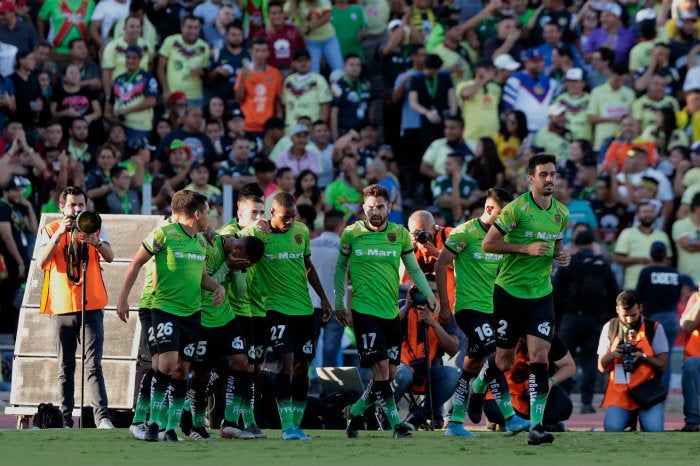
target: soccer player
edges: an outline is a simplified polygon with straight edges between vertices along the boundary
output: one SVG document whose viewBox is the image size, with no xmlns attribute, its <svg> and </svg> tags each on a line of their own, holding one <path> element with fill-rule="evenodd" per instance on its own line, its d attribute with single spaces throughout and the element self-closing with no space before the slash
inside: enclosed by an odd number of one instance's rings
<svg viewBox="0 0 700 466">
<path fill-rule="evenodd" d="M 284 440 L 311 440 L 300 427 L 306 404 L 308 389 L 308 370 L 310 361 L 314 359 L 317 333 L 314 316 L 314 310 L 307 285 L 307 281 L 321 298 L 322 318 L 324 322 L 329 320 L 332 310 L 310 258 L 310 245 L 309 230 L 303 223 L 295 221 L 296 205 L 293 196 L 285 192 L 275 195 L 271 205 L 270 234 L 258 228 L 249 228 L 242 233 L 249 233 L 263 240 L 265 244 L 265 258 L 256 267 L 266 311 L 270 342 L 277 362 L 276 395 Z"/>
<path fill-rule="evenodd" d="M 252 375 L 248 371 L 247 347 L 243 329 L 235 315 L 229 299 L 225 299 L 218 306 L 213 303 L 211 291 L 202 290 L 202 306 L 201 329 L 192 366 L 194 371 L 188 396 L 192 418 L 192 427 L 182 422 L 183 432 L 194 440 L 212 440 L 205 427 L 207 386 L 211 375 L 211 369 L 219 364 L 221 357 L 225 359 L 229 370 L 226 387 L 226 414 L 224 418 L 237 420 L 242 400 L 250 398 L 250 379 Z M 249 236 L 235 238 L 216 235 L 213 244 L 207 243 L 206 269 L 212 280 L 229 288 L 238 298 L 246 293 L 247 285 L 245 270 L 260 260 L 264 251 L 264 245 L 260 239 Z M 243 432 L 231 426 L 226 426 L 227 437 L 250 439 L 255 438 L 252 433 Z"/>
<path fill-rule="evenodd" d="M 256 267 L 249 267 L 246 273 L 247 281 L 247 290 L 242 297 L 237 297 L 230 288 L 228 298 L 244 332 L 247 347 L 248 363 L 247 371 L 251 374 L 247 379 L 249 396 L 242 400 L 237 414 L 234 406 L 230 406 L 225 417 L 221 430 L 221 435 L 228 438 L 242 438 L 237 428 L 238 418 L 242 416 L 244 431 L 252 435 L 256 438 L 264 438 L 268 437 L 256 425 L 254 413 L 255 380 L 262 367 L 264 360 L 264 353 L 267 346 L 267 335 L 266 314 L 260 289 L 259 281 L 256 277 Z M 238 236 L 241 230 L 253 225 L 269 233 L 269 224 L 265 219 L 264 201 L 258 196 L 263 194 L 258 186 L 257 192 L 253 192 L 250 188 L 258 184 L 248 184 L 241 188 L 241 196 L 238 201 L 237 217 L 219 229 L 218 234 Z M 233 401 L 227 399 L 227 406 Z M 231 379 L 226 383 L 234 383 Z"/>
<path fill-rule="evenodd" d="M 194 355 L 200 327 L 201 288 L 214 292 L 213 305 L 219 305 L 225 297 L 225 289 L 208 276 L 205 269 L 206 251 L 206 241 L 199 233 L 207 229 L 209 207 L 205 196 L 191 191 L 183 190 L 174 194 L 171 203 L 172 212 L 178 215 L 178 222 L 154 229 L 147 237 L 134 257 L 124 279 L 117 307 L 117 314 L 125 323 L 129 316 L 128 296 L 140 269 L 154 255 L 154 289 L 151 333 L 155 336 L 158 355 L 158 368 L 153 377 L 149 424 L 144 440 L 157 442 L 161 418 L 165 405 L 166 391 L 171 384 L 171 401 L 164 439 L 168 441 L 179 441 L 175 431 L 179 421 L 185 400 L 187 379 L 190 361 Z"/>
<path fill-rule="evenodd" d="M 348 423 L 346 431 L 349 438 L 357 438 L 364 411 L 376 401 L 389 419 L 395 438 L 410 437 L 411 426 L 400 421 L 390 382 L 395 376 L 400 360 L 402 337 L 398 306 L 399 260 L 403 262 L 417 288 L 427 297 L 429 310 L 436 311 L 435 298 L 416 260 L 410 234 L 403 226 L 388 221 L 387 217 L 391 207 L 387 189 L 378 185 L 370 185 L 363 190 L 363 210 L 367 220 L 359 220 L 345 229 L 341 237 L 339 254 L 334 275 L 336 318 L 343 326 L 351 325 L 356 336 L 361 367 L 372 368 L 373 377 L 358 401 L 343 410 Z M 351 282 L 353 286 L 350 313 L 346 310 L 345 293 L 348 265 L 352 268 Z"/>
<path fill-rule="evenodd" d="M 447 298 L 449 294 L 447 283 L 448 266 L 455 261 L 456 289 L 456 300 L 454 308 L 454 314 L 456 322 L 467 337 L 467 344 L 462 373 L 455 391 L 455 402 L 451 419 L 445 430 L 445 436 L 475 437 L 463 425 L 466 408 L 469 382 L 481 371 L 485 358 L 496 351 L 493 317 L 493 286 L 502 257 L 501 254 L 485 253 L 482 248 L 483 239 L 505 205 L 513 200 L 511 194 L 501 188 L 492 188 L 488 190 L 483 213 L 480 217 L 463 224 L 453 230 L 440 253 L 435 267 L 436 277 L 441 306 L 440 314 L 442 322 L 449 322 L 452 313 Z M 509 433 L 516 433 L 529 427 L 528 423 L 516 415 L 510 403 L 509 392 L 506 391 L 499 400 Z"/>
<path fill-rule="evenodd" d="M 547 368 L 547 358 L 554 332 L 554 314 L 551 279 L 552 259 L 560 266 L 568 266 L 571 258 L 563 249 L 562 240 L 569 218 L 568 209 L 553 197 L 556 174 L 556 156 L 541 152 L 530 159 L 527 169 L 530 190 L 517 198 L 504 208 L 482 241 L 483 252 L 503 255 L 494 289 L 493 299 L 496 328 L 496 354 L 488 357 L 479 375 L 471 384 L 468 405 L 474 400 L 482 400 L 487 383 L 502 381 L 502 372 L 511 368 L 514 363 L 518 339 L 525 335 L 531 363 L 530 386 L 530 431 L 527 444 L 535 445 L 553 442 L 554 437 L 541 426 L 549 387 Z M 492 390 L 505 395 L 508 386 L 496 387 L 491 383 Z"/>
</svg>

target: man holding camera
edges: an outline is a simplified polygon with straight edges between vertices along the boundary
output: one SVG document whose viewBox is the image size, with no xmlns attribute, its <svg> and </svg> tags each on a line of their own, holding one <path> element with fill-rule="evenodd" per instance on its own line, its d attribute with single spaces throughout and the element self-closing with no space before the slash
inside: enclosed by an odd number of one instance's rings
<svg viewBox="0 0 700 466">
<path fill-rule="evenodd" d="M 604 421 L 605 432 L 623 432 L 632 413 L 638 411 L 643 430 L 649 432 L 663 432 L 664 411 L 662 402 L 665 397 L 654 399 L 656 394 L 646 390 L 646 394 L 638 394 L 644 387 L 656 385 L 660 387 L 660 375 L 667 368 L 669 345 L 662 325 L 642 316 L 642 306 L 640 296 L 633 290 L 624 290 L 616 297 L 616 310 L 618 317 L 612 319 L 604 325 L 600 335 L 598 350 L 598 368 L 602 373 L 609 372 L 609 380 L 601 407 L 606 409 Z"/>
<path fill-rule="evenodd" d="M 96 220 L 86 212 L 86 195 L 80 186 L 70 186 L 61 192 L 58 203 L 64 218 L 45 225 L 40 234 L 39 244 L 40 252 L 39 267 L 45 271 L 44 284 L 41 302 L 41 313 L 51 315 L 59 365 L 58 377 L 61 409 L 67 427 L 73 427 L 72 413 L 74 406 L 75 375 L 77 343 L 81 338 L 81 325 L 84 325 L 84 366 L 88 384 L 89 395 L 92 399 L 95 423 L 98 429 L 114 429 L 109 416 L 107 395 L 101 364 L 104 338 L 103 309 L 107 303 L 107 295 L 102 276 L 100 261 L 112 262 L 114 255 L 107 238 L 106 232 L 92 221 L 84 222 L 79 221 L 81 212 L 86 214 L 85 220 Z M 83 315 L 82 295 L 85 284 L 85 302 Z M 84 277 L 82 270 L 83 261 L 88 262 Z"/>
</svg>

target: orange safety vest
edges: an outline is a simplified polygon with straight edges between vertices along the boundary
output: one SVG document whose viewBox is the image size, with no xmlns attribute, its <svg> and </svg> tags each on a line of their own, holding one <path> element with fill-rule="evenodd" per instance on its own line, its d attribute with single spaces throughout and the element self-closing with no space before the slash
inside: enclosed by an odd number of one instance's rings
<svg viewBox="0 0 700 466">
<path fill-rule="evenodd" d="M 423 358 L 427 356 L 427 360 L 432 364 L 436 357 L 440 347 L 438 338 L 432 328 L 427 329 L 429 348 L 429 355 L 426 355 L 425 346 L 419 327 L 420 319 L 418 310 L 414 307 L 409 309 L 405 318 L 407 321 L 407 332 L 401 348 L 401 362 L 410 366 L 412 360 Z M 419 392 L 421 387 L 414 387 L 414 392 Z M 438 316 L 433 316 L 437 320 Z M 413 373 L 413 366 L 411 370 Z"/>
<path fill-rule="evenodd" d="M 414 252 L 417 262 L 423 273 L 435 273 L 435 263 L 437 262 L 437 258 L 430 257 L 426 258 L 420 250 L 415 248 Z M 447 289 L 450 306 L 454 310 L 455 296 L 455 283 L 454 268 L 452 264 L 447 267 Z M 451 227 L 440 227 L 435 236 L 435 244 L 437 251 L 442 251 L 446 240 L 449 236 L 453 228 Z M 402 281 L 404 285 L 410 282 L 410 278 L 406 272 Z"/>
<path fill-rule="evenodd" d="M 86 275 L 80 283 L 73 283 L 68 279 L 65 252 L 68 245 L 70 235 L 63 234 L 60 239 L 53 257 L 51 261 L 44 270 L 45 273 L 41 299 L 40 314 L 63 314 L 81 311 L 82 285 L 87 282 L 85 310 L 96 310 L 104 308 L 107 304 L 108 299 L 106 289 L 102 277 L 100 265 L 100 257 L 96 248 L 88 246 L 88 261 Z M 44 228 L 50 238 L 59 227 L 61 221 L 56 221 L 49 224 Z"/>
<path fill-rule="evenodd" d="M 629 374 L 629 384 L 615 383 L 615 374 L 616 368 L 622 369 L 622 358 L 615 358 L 611 363 L 607 386 L 601 408 L 606 408 L 610 406 L 616 406 L 628 410 L 634 410 L 640 408 L 628 395 L 629 389 L 637 386 L 648 380 L 654 378 L 655 374 L 654 369 L 647 364 L 641 363 L 635 370 Z M 639 350 L 648 355 L 654 355 L 651 342 L 646 338 L 645 325 L 641 325 L 635 336 L 633 342 Z M 616 348 L 620 341 L 620 335 L 616 335 L 611 343 L 610 348 Z M 658 330 L 658 323 L 654 322 L 654 328 Z"/>
<path fill-rule="evenodd" d="M 685 360 L 691 356 L 700 357 L 700 331 L 696 328 L 689 336 L 685 344 L 684 349 L 684 354 Z M 689 299 L 686 306 L 686 309 L 691 309 L 700 298 L 700 292 L 695 292 Z"/>
</svg>

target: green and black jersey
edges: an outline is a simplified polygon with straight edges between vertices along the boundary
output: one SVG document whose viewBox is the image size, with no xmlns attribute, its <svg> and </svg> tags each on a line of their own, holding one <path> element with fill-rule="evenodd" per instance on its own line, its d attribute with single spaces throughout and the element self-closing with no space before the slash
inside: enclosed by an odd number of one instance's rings
<svg viewBox="0 0 700 466">
<path fill-rule="evenodd" d="M 223 238 L 220 236 L 215 236 L 214 245 L 207 243 L 206 254 L 206 269 L 207 273 L 212 279 L 226 288 L 227 290 L 233 287 L 231 276 L 234 272 L 229 269 L 226 263 L 226 254 L 223 245 Z M 222 303 L 217 306 L 212 304 L 214 292 L 202 289 L 201 294 L 202 309 L 201 322 L 202 327 L 214 328 L 223 326 L 236 317 L 228 299 L 224 299 Z"/>
<path fill-rule="evenodd" d="M 147 251 L 154 256 L 153 283 L 154 290 L 153 294 L 152 307 L 171 314 L 181 316 L 189 316 L 201 310 L 201 281 L 206 259 L 206 240 L 199 234 L 191 236 L 184 231 L 179 223 L 174 223 L 157 228 L 151 232 L 142 244 Z"/>
<path fill-rule="evenodd" d="M 499 254 L 487 253 L 483 251 L 482 244 L 487 232 L 486 226 L 477 219 L 473 219 L 452 230 L 445 243 L 445 247 L 456 256 L 454 260 L 456 290 L 455 313 L 465 309 L 474 310 L 489 314 L 493 313 L 493 286 L 498 270 L 499 265 L 503 256 Z"/>
<path fill-rule="evenodd" d="M 562 238 L 569 220 L 569 210 L 562 204 L 552 197 L 552 203 L 549 209 L 544 209 L 535 202 L 530 192 L 521 195 L 505 207 L 501 212 L 495 223 L 507 242 L 517 244 L 528 244 L 536 242 L 546 242 L 551 244 L 550 253 L 544 256 L 533 256 L 525 254 L 505 254 L 495 283 L 503 288 L 508 293 L 518 298 L 529 299 L 544 297 L 552 292 L 551 278 L 554 243 Z"/>
</svg>

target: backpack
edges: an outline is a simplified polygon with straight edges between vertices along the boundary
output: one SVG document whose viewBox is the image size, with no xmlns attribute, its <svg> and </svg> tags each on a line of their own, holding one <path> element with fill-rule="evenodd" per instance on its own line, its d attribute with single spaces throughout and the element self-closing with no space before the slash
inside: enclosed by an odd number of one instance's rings
<svg viewBox="0 0 700 466">
<path fill-rule="evenodd" d="M 61 428 L 65 428 L 65 421 L 62 413 L 60 409 L 51 403 L 42 403 L 38 405 L 38 412 L 34 415 L 32 424 L 34 429 Z"/>
<path fill-rule="evenodd" d="M 585 257 L 582 261 L 577 263 L 575 268 L 572 271 L 572 280 L 569 288 L 570 298 L 569 302 L 580 308 L 579 310 L 586 312 L 598 312 L 602 306 L 609 302 L 610 298 L 608 291 L 610 287 L 608 282 L 611 278 L 610 269 L 602 255 L 595 255 L 591 257 Z"/>
</svg>

